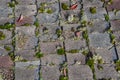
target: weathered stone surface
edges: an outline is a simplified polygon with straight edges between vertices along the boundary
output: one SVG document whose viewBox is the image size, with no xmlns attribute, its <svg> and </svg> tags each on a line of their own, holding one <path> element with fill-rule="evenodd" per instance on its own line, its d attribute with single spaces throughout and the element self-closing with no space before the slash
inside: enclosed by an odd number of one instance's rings
<svg viewBox="0 0 120 80">
<path fill-rule="evenodd" d="M 81 50 L 85 48 L 86 46 L 86 44 L 84 40 L 65 40 L 65 45 L 66 51 L 69 51 L 74 49 Z"/>
<path fill-rule="evenodd" d="M 105 62 L 103 63 L 112 63 L 114 59 L 115 58 L 113 58 L 115 54 L 111 52 L 113 51 L 106 49 L 91 49 L 92 53 L 101 57 L 103 58 L 101 59 Z"/>
<path fill-rule="evenodd" d="M 19 51 L 15 51 L 16 57 L 24 58 L 22 59 L 24 60 L 31 61 L 38 60 L 35 56 L 35 51 L 33 50 L 21 50 Z M 18 59 L 18 61 L 19 61 L 19 60 Z"/>
<path fill-rule="evenodd" d="M 83 4 L 84 8 L 95 7 L 102 7 L 103 6 L 103 2 L 102 2 L 99 0 L 83 0 Z"/>
<path fill-rule="evenodd" d="M 106 8 L 103 8 L 99 7 L 101 8 L 96 7 L 96 12 L 97 13 L 93 14 L 90 12 L 90 8 L 85 8 L 83 9 L 84 11 L 85 16 L 86 15 L 88 20 L 91 21 L 93 19 L 105 20 L 104 15 L 105 14 L 107 14 L 106 10 L 104 9 Z"/>
<path fill-rule="evenodd" d="M 118 74 L 115 69 L 114 66 L 115 65 L 109 64 L 104 64 L 102 65 L 101 65 L 103 69 L 101 70 L 100 71 L 97 67 L 97 65 L 95 65 L 95 74 L 97 79 L 103 79 L 103 78 L 107 79 L 111 78 L 115 80 L 118 80 Z"/>
<path fill-rule="evenodd" d="M 109 35 L 110 34 L 104 33 L 99 33 L 95 32 L 91 34 L 89 34 L 90 47 L 97 48 L 107 48 L 111 46 Z"/>
<path fill-rule="evenodd" d="M 61 46 L 62 48 L 63 46 L 63 42 L 58 41 L 56 42 L 40 42 L 40 46 L 41 52 L 45 54 L 45 55 L 50 54 L 56 54 L 57 52 L 57 47 Z"/>
<path fill-rule="evenodd" d="M 11 22 L 9 23 L 13 22 L 13 17 L 9 17 L 13 15 L 12 10 L 13 9 L 5 6 L 4 7 L 0 7 L 0 24 L 4 24 L 8 22 Z M 1 2 L 0 1 L 0 3 L 1 3 Z"/>
<path fill-rule="evenodd" d="M 39 72 L 39 65 L 38 67 L 39 63 L 38 65 L 34 65 L 30 63 L 19 63 L 23 66 L 16 66 L 15 69 L 15 80 L 38 80 L 39 76 L 38 74 Z M 26 64 L 27 64 L 27 65 L 26 66 Z M 29 65 L 28 66 L 28 64 L 29 64 Z"/>
<path fill-rule="evenodd" d="M 108 23 L 102 20 L 101 20 L 96 19 L 91 21 L 92 23 L 93 24 L 89 26 L 89 24 L 87 28 L 89 33 L 95 32 L 104 33 L 105 31 L 108 27 Z"/>
<path fill-rule="evenodd" d="M 58 65 L 58 66 L 64 62 L 65 60 L 65 59 L 64 55 L 52 54 L 48 54 L 50 55 L 46 55 L 41 58 L 41 62 L 42 60 L 41 65 L 47 65 L 51 66 L 54 65 Z"/>
<path fill-rule="evenodd" d="M 46 12 L 40 13 L 38 14 L 37 17 L 40 24 L 52 23 L 56 23 L 58 21 L 59 15 L 59 7 L 58 3 L 54 3 L 56 4 L 50 4 L 46 7 L 48 7 L 54 11 L 50 14 L 51 13 L 44 13 Z"/>
<path fill-rule="evenodd" d="M 0 6 L 8 6 L 8 2 L 11 2 L 11 0 L 1 0 L 0 2 Z"/>
<path fill-rule="evenodd" d="M 112 20 L 111 23 L 111 27 L 112 31 L 120 31 L 120 20 Z"/>
<path fill-rule="evenodd" d="M 115 12 L 111 11 L 110 10 L 109 15 L 110 20 L 115 20 L 120 19 L 120 11 L 118 11 L 115 15 Z"/>
<path fill-rule="evenodd" d="M 120 42 L 120 31 L 117 31 L 112 34 L 115 36 L 115 40 L 116 42 Z"/>
<path fill-rule="evenodd" d="M 21 13 L 23 16 L 28 16 L 26 17 L 30 16 L 34 16 L 36 13 L 37 12 L 36 5 L 17 5 L 15 8 L 15 14 L 16 12 L 15 16 L 18 17 L 20 16 Z"/>
<path fill-rule="evenodd" d="M 108 5 L 107 8 L 108 11 L 112 11 L 114 9 L 119 10 L 120 8 L 120 1 L 118 0 L 113 0 L 112 3 L 113 4 Z"/>
<path fill-rule="evenodd" d="M 120 60 L 120 45 L 118 45 L 116 46 L 117 50 L 118 57 Z"/>
<path fill-rule="evenodd" d="M 13 62 L 9 56 L 0 56 L 0 68 L 12 68 L 13 66 Z"/>
<path fill-rule="evenodd" d="M 72 40 L 76 38 L 76 37 L 80 39 L 82 39 L 82 33 L 83 31 L 78 30 L 82 27 L 78 24 L 71 24 L 69 25 L 63 25 L 63 34 L 66 40 L 67 39 L 71 39 Z M 77 37 L 75 33 L 77 32 L 80 32 L 80 35 L 78 36 Z"/>
<path fill-rule="evenodd" d="M 93 80 L 93 75 L 91 69 L 90 70 L 89 66 L 85 65 L 72 65 L 74 66 L 69 66 L 68 69 L 68 75 L 69 73 L 68 77 L 69 75 L 69 80 Z"/>
<path fill-rule="evenodd" d="M 35 0 L 15 0 L 17 1 L 19 5 L 31 5 L 35 4 Z"/>
<path fill-rule="evenodd" d="M 35 37 L 35 26 L 24 27 L 26 26 L 23 27 L 19 26 L 21 27 L 17 27 L 16 30 L 16 49 L 19 50 L 27 50 L 34 49 L 37 44 L 38 39 Z"/>
<path fill-rule="evenodd" d="M 52 25 L 50 24 L 46 25 L 42 25 L 39 29 L 39 33 L 40 35 L 39 40 L 42 41 L 54 41 L 58 39 L 58 37 L 56 33 L 57 29 L 61 29 L 59 28 L 61 27 L 55 24 Z M 45 31 L 45 29 L 46 29 L 46 30 Z"/>
<path fill-rule="evenodd" d="M 0 29 L 1 33 L 2 31 L 5 36 L 5 39 L 1 40 L 0 41 L 0 45 L 9 44 L 11 44 L 12 40 L 12 31 L 7 30 L 3 29 L 5 30 Z"/>
<path fill-rule="evenodd" d="M 59 80 L 60 73 L 59 68 L 58 66 L 51 67 L 49 66 L 42 66 L 41 71 L 41 75 L 43 80 Z"/>
<path fill-rule="evenodd" d="M 76 53 L 72 54 L 71 53 L 67 53 L 67 57 L 68 65 L 79 64 L 85 64 L 85 56 L 84 55 L 80 53 Z"/>
</svg>

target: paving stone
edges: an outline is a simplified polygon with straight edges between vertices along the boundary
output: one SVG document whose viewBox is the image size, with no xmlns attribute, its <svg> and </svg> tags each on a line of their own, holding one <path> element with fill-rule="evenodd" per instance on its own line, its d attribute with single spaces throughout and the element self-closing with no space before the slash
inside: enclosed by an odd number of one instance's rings
<svg viewBox="0 0 120 80">
<path fill-rule="evenodd" d="M 14 79 L 13 70 L 12 69 L 4 68 L 0 68 L 0 77 L 1 75 L 0 80 L 13 80 Z"/>
<path fill-rule="evenodd" d="M 105 14 L 107 14 L 106 10 L 104 9 L 106 8 L 99 7 L 101 8 L 97 7 L 96 8 L 96 12 L 97 13 L 93 14 L 90 12 L 90 8 L 85 8 L 83 9 L 84 11 L 85 16 L 86 15 L 88 20 L 91 21 L 93 19 L 105 20 L 104 15 Z"/>
<path fill-rule="evenodd" d="M 89 34 L 90 47 L 97 48 L 107 48 L 111 46 L 109 35 L 110 34 L 104 33 L 99 33 L 95 32 L 91 34 Z"/>
<path fill-rule="evenodd" d="M 57 29 L 61 29 L 59 28 L 61 27 L 55 24 L 51 25 L 47 24 L 49 25 L 42 25 L 39 29 L 40 36 L 39 39 L 41 41 L 54 41 L 58 39 L 58 37 L 56 33 Z M 46 29 L 46 30 L 45 31 L 45 29 Z"/>
<path fill-rule="evenodd" d="M 96 19 L 91 21 L 92 23 L 93 24 L 89 26 L 89 24 L 87 28 L 89 33 L 95 32 L 104 33 L 105 31 L 108 27 L 108 23 L 105 21 Z"/>
<path fill-rule="evenodd" d="M 120 42 L 120 31 L 115 31 L 117 32 L 113 32 L 114 37 L 115 35 L 115 40 L 116 42 Z"/>
<path fill-rule="evenodd" d="M 81 50 L 85 48 L 86 46 L 86 44 L 84 40 L 65 40 L 65 45 L 66 51 L 69 51 L 74 49 L 79 50 Z"/>
<path fill-rule="evenodd" d="M 61 25 L 71 24 L 69 25 L 74 24 L 76 24 L 80 22 L 80 10 L 68 10 L 64 11 L 61 11 L 61 21 L 60 19 Z M 71 19 L 74 18 L 74 20 Z"/>
<path fill-rule="evenodd" d="M 89 66 L 85 65 L 72 65 L 74 66 L 69 66 L 68 69 L 68 75 L 69 73 L 68 77 L 69 75 L 69 80 L 93 80 L 93 75 L 91 69 L 90 70 Z"/>
<path fill-rule="evenodd" d="M 8 55 L 12 50 L 13 52 L 13 46 L 8 44 L 4 45 L 0 45 L 0 56 L 3 56 Z"/>
<path fill-rule="evenodd" d="M 102 65 L 101 65 L 103 69 L 101 70 L 100 71 L 97 67 L 97 65 L 95 65 L 95 74 L 97 79 L 103 79 L 103 78 L 107 79 L 111 78 L 115 80 L 118 80 L 118 74 L 115 69 L 114 66 L 115 65 L 109 64 L 104 64 Z"/>
<path fill-rule="evenodd" d="M 37 44 L 38 39 L 35 37 L 35 26 L 24 27 L 26 26 L 23 27 L 19 26 L 21 27 L 17 27 L 16 30 L 16 49 L 19 50 L 27 50 L 34 49 Z"/>
<path fill-rule="evenodd" d="M 113 50 L 103 49 L 91 49 L 92 53 L 95 55 L 97 55 L 101 57 L 105 64 L 106 63 L 112 63 L 114 59 L 115 54 L 111 51 Z"/>
<path fill-rule="evenodd" d="M 83 6 L 84 8 L 95 7 L 102 7 L 103 6 L 103 2 L 102 2 L 99 0 L 83 0 Z"/>
<path fill-rule="evenodd" d="M 110 10 L 109 15 L 110 20 L 115 20 L 120 19 L 120 11 L 118 11 L 115 15 L 115 12 L 111 11 Z"/>
<path fill-rule="evenodd" d="M 47 66 L 42 66 L 41 69 L 41 75 L 43 80 L 59 80 L 60 73 L 59 68 L 58 66 L 51 66 L 53 67 Z"/>
<path fill-rule="evenodd" d="M 11 0 L 1 0 L 0 2 L 0 6 L 8 6 L 8 2 L 11 2 Z"/>
<path fill-rule="evenodd" d="M 0 56 L 0 68 L 8 68 L 8 69 L 13 67 L 13 62 L 9 56 Z"/>
<path fill-rule="evenodd" d="M 111 27 L 112 31 L 120 31 L 120 20 L 112 20 L 111 23 Z"/>
<path fill-rule="evenodd" d="M 40 24 L 42 24 L 46 23 L 44 24 L 49 23 L 56 23 L 58 21 L 59 15 L 59 7 L 58 3 L 54 3 L 56 4 L 50 4 L 46 7 L 48 7 L 54 11 L 50 14 L 51 13 L 44 13 L 46 12 L 40 13 L 36 16 L 36 19 L 37 17 Z"/>
<path fill-rule="evenodd" d="M 1 25 L 4 24 L 8 22 L 12 23 L 13 21 L 13 17 L 9 17 L 13 15 L 12 12 L 12 8 L 6 7 L 7 6 L 2 7 L 1 5 L 0 10 L 0 23 Z M 1 3 L 1 2 L 0 1 L 0 3 Z"/>
<path fill-rule="evenodd" d="M 38 80 L 39 76 L 38 74 L 39 72 L 39 64 L 35 65 L 34 64 L 30 62 L 31 63 L 25 62 L 23 63 L 17 63 L 16 62 L 17 66 L 15 66 L 15 80 Z M 18 66 L 19 65 L 21 66 Z"/>
<path fill-rule="evenodd" d="M 115 9 L 119 10 L 120 8 L 120 1 L 118 0 L 113 0 L 111 5 L 108 5 L 107 8 L 108 11 L 113 11 L 111 10 Z"/>
<path fill-rule="evenodd" d="M 117 48 L 117 52 L 119 60 L 120 60 L 120 45 L 117 45 L 116 48 Z"/>
<path fill-rule="evenodd" d="M 64 55 L 52 54 L 48 54 L 50 55 L 46 55 L 41 58 L 41 62 L 42 60 L 41 65 L 49 65 L 50 66 L 55 65 L 59 66 L 61 64 L 65 61 L 65 59 Z"/>
<path fill-rule="evenodd" d="M 62 42 L 58 41 L 56 42 L 40 42 L 40 46 L 41 52 L 45 54 L 45 55 L 50 54 L 56 54 L 57 52 L 57 47 L 60 47 L 58 46 L 63 47 L 63 42 L 61 41 Z"/>
<path fill-rule="evenodd" d="M 58 2 L 58 0 L 37 0 L 37 4 L 39 7 L 41 3 L 53 3 L 53 4 Z"/>
<path fill-rule="evenodd" d="M 80 30 L 78 30 L 82 27 L 78 24 L 72 24 L 70 25 L 63 25 L 63 34 L 66 40 L 67 39 L 72 39 L 72 40 L 76 38 L 76 37 L 80 39 L 84 38 L 82 36 L 82 32 L 84 31 Z M 77 31 L 78 32 L 80 32 L 80 35 L 78 36 L 76 36 Z"/>
<path fill-rule="evenodd" d="M 18 61 L 19 63 L 19 58 L 17 61 L 17 57 L 20 58 L 22 58 L 22 60 L 29 61 L 33 61 L 38 60 L 35 56 L 35 51 L 31 49 L 32 50 L 23 50 L 15 51 L 16 58 L 15 56 L 17 62 Z M 21 61 L 21 60 L 20 59 L 20 61 Z"/>
<path fill-rule="evenodd" d="M 19 5 L 31 5 L 35 4 L 35 0 L 15 0 L 17 1 Z"/>
<path fill-rule="evenodd" d="M 20 15 L 21 13 L 22 15 L 27 17 L 36 15 L 37 9 L 36 10 L 36 5 L 17 5 L 15 8 L 15 14 L 16 12 L 15 17 L 19 17 Z"/>
<path fill-rule="evenodd" d="M 11 44 L 12 40 L 12 31 L 7 30 L 3 29 L 5 30 L 0 29 L 1 33 L 2 31 L 5 36 L 5 39 L 1 40 L 0 41 L 0 45 L 9 44 Z"/>
<path fill-rule="evenodd" d="M 76 53 L 72 54 L 71 53 L 67 53 L 67 59 L 68 65 L 79 64 L 85 64 L 85 56 L 84 55 L 80 53 Z"/>
</svg>

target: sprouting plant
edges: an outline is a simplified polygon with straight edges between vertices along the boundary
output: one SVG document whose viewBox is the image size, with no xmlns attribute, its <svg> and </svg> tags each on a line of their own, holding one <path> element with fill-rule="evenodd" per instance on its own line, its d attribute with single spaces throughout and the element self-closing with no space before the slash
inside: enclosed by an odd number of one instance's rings
<svg viewBox="0 0 120 80">
<path fill-rule="evenodd" d="M 19 3 L 15 0 L 11 0 L 11 2 L 8 2 L 8 6 L 12 8 L 16 6 L 14 5 L 17 5 Z"/>
<path fill-rule="evenodd" d="M 104 14 L 105 20 L 108 21 L 109 21 L 109 15 L 108 14 Z"/>
<path fill-rule="evenodd" d="M 117 71 L 120 71 L 120 60 L 119 60 L 115 62 L 115 67 Z"/>
<path fill-rule="evenodd" d="M 11 51 L 11 47 L 6 45 L 4 47 L 7 51 Z"/>
<path fill-rule="evenodd" d="M 0 29 L 9 29 L 14 27 L 16 25 L 9 23 L 5 23 L 4 25 L 0 25 Z"/>
<path fill-rule="evenodd" d="M 38 52 L 34 55 L 38 58 L 39 58 L 43 57 L 43 53 L 42 52 Z"/>
<path fill-rule="evenodd" d="M 94 14 L 98 11 L 96 11 L 96 7 L 90 7 L 90 11 L 93 15 Z"/>
<path fill-rule="evenodd" d="M 56 29 L 56 33 L 58 37 L 60 37 L 62 33 L 62 30 L 60 29 Z"/>
<path fill-rule="evenodd" d="M 61 3 L 61 6 L 63 10 L 69 10 L 69 6 L 65 3 Z"/>
<path fill-rule="evenodd" d="M 68 80 L 68 77 L 66 76 L 61 75 L 59 78 L 59 80 Z"/>
<path fill-rule="evenodd" d="M 35 26 L 38 27 L 39 27 L 39 22 L 37 18 L 36 21 L 34 23 Z"/>
<path fill-rule="evenodd" d="M 82 54 L 86 56 L 89 52 L 89 50 L 84 50 L 83 49 Z"/>
<path fill-rule="evenodd" d="M 57 53 L 58 55 L 62 55 L 66 53 L 65 52 L 64 48 L 59 48 L 58 50 L 57 48 Z"/>
<path fill-rule="evenodd" d="M 4 40 L 6 38 L 5 34 L 1 31 L 0 32 L 0 40 Z"/>
</svg>

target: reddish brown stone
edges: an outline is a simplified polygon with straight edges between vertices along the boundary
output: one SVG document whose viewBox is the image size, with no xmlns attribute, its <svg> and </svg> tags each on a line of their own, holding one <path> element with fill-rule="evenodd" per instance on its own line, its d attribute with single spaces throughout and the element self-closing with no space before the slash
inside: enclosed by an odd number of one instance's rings
<svg viewBox="0 0 120 80">
<path fill-rule="evenodd" d="M 13 65 L 13 63 L 10 57 L 8 56 L 0 56 L 0 68 L 11 68 Z"/>
<path fill-rule="evenodd" d="M 120 20 L 112 20 L 111 23 L 111 27 L 113 31 L 119 31 L 120 29 Z"/>
<path fill-rule="evenodd" d="M 111 10 L 115 9 L 119 10 L 120 8 L 120 0 L 113 0 L 113 3 L 112 4 L 107 6 L 108 11 L 113 11 Z"/>
</svg>

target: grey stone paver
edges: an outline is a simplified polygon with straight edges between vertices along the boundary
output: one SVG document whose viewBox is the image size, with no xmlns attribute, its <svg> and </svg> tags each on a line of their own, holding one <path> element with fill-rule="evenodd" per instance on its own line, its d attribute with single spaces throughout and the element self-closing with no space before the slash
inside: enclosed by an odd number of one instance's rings
<svg viewBox="0 0 120 80">
<path fill-rule="evenodd" d="M 111 23 L 111 27 L 112 31 L 116 31 L 114 32 L 119 31 L 120 31 L 120 20 L 112 20 Z"/>
<path fill-rule="evenodd" d="M 111 46 L 109 35 L 110 34 L 104 33 L 99 33 L 95 32 L 91 34 L 89 34 L 90 46 L 96 48 L 106 48 Z"/>
<path fill-rule="evenodd" d="M 74 66 L 69 66 L 68 69 L 69 76 L 69 80 L 74 80 L 72 79 L 77 80 L 88 80 L 86 79 L 90 80 L 93 80 L 93 75 L 91 69 L 90 70 L 89 66 L 85 65 L 72 65 Z"/>
</svg>

